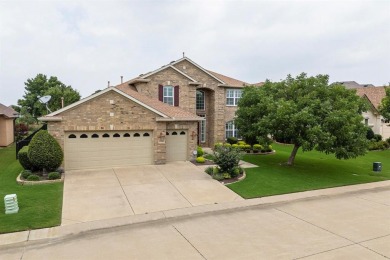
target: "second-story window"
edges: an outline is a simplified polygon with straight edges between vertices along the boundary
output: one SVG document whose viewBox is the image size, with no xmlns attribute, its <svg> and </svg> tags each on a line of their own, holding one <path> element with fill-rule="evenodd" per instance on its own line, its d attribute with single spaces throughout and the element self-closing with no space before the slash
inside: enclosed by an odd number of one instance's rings
<svg viewBox="0 0 390 260">
<path fill-rule="evenodd" d="M 158 92 L 158 96 L 159 100 L 167 104 L 174 106 L 179 106 L 179 86 L 174 86 L 168 85 L 162 86 L 164 85 L 159 85 Z"/>
<path fill-rule="evenodd" d="M 199 110 L 205 110 L 205 95 L 204 91 L 197 90 L 196 93 L 196 109 Z"/>
<path fill-rule="evenodd" d="M 163 89 L 163 102 L 165 103 L 173 106 L 174 104 L 174 87 L 172 86 L 164 86 Z"/>
<path fill-rule="evenodd" d="M 226 105 L 229 106 L 237 106 L 238 102 L 242 95 L 242 90 L 240 89 L 227 89 L 226 92 Z"/>
</svg>

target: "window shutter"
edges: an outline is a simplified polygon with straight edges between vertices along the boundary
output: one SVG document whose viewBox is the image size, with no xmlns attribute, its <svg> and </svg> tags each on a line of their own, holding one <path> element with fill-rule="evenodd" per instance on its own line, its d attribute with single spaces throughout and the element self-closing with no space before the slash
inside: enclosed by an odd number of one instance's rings
<svg viewBox="0 0 390 260">
<path fill-rule="evenodd" d="M 179 86 L 175 86 L 174 89 L 174 106 L 179 106 Z"/>
<path fill-rule="evenodd" d="M 162 103 L 163 101 L 163 85 L 158 85 L 158 98 Z"/>
</svg>

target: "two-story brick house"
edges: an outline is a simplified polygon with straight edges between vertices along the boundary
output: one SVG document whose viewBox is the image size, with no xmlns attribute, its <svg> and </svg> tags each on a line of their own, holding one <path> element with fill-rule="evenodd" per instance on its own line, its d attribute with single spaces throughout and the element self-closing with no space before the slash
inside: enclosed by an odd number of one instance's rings
<svg viewBox="0 0 390 260">
<path fill-rule="evenodd" d="M 242 89 L 247 83 L 205 69 L 185 56 L 149 73 L 142 74 L 137 77 L 113 87 L 108 88 L 71 105 L 52 113 L 40 119 L 47 122 L 49 132 L 57 139 L 64 150 L 65 155 L 64 164 L 67 169 L 73 169 L 144 164 L 159 164 L 171 161 L 189 160 L 198 144 L 209 148 L 216 142 L 224 141 L 226 137 L 239 135 L 233 121 Z"/>
</svg>

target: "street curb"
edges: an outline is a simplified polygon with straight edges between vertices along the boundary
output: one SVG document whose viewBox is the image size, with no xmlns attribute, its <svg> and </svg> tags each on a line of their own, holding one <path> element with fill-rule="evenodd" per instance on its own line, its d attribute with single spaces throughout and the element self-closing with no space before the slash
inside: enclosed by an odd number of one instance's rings
<svg viewBox="0 0 390 260">
<path fill-rule="evenodd" d="M 288 203 L 297 202 L 306 200 L 326 198 L 347 195 L 358 194 L 375 190 L 384 190 L 390 188 L 390 181 L 383 181 L 378 182 L 354 185 L 295 193 L 280 195 L 266 197 L 214 204 L 205 205 L 193 207 L 176 209 L 150 213 L 146 214 L 133 215 L 124 217 L 102 220 L 93 221 L 41 229 L 11 233 L 0 234 L 0 249 L 6 249 L 30 245 L 42 244 L 49 241 L 53 243 L 88 234 L 99 233 L 106 232 L 116 228 L 130 226 L 138 224 L 143 224 L 193 217 L 213 213 L 220 214 L 239 209 L 248 209 L 258 207 L 272 207 Z"/>
</svg>

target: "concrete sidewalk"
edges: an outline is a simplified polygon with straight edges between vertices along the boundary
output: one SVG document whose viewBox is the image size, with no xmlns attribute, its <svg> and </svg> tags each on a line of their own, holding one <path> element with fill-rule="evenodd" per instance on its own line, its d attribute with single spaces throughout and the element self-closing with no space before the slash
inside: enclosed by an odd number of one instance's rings
<svg viewBox="0 0 390 260">
<path fill-rule="evenodd" d="M 9 259 L 43 259 L 47 258 L 70 259 L 95 259 L 99 258 L 128 259 L 134 258 L 145 259 L 149 258 L 170 259 L 234 259 L 238 258 L 255 259 L 295 259 L 299 258 L 316 259 L 382 259 L 390 255 L 390 181 L 380 182 L 283 195 L 240 201 L 157 212 L 99 221 L 0 235 L 0 258 Z"/>
</svg>

